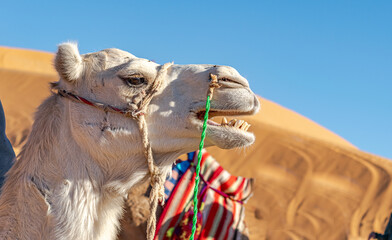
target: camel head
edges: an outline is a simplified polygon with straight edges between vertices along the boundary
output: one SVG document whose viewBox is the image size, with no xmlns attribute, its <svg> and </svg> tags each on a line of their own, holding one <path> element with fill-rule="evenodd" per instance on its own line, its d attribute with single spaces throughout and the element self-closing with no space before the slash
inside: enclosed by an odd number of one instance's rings
<svg viewBox="0 0 392 240">
<path fill-rule="evenodd" d="M 170 159 L 171 161 L 180 154 L 196 150 L 200 140 L 207 93 L 209 86 L 211 73 L 217 75 L 221 87 L 215 89 L 210 111 L 205 146 L 216 146 L 226 149 L 251 145 L 255 140 L 254 134 L 247 131 L 248 125 L 241 120 L 218 123 L 214 122 L 212 118 L 255 114 L 259 109 L 260 104 L 256 96 L 250 89 L 247 80 L 243 77 L 232 67 L 203 64 L 193 64 L 191 65 L 171 65 L 160 79 L 162 84 L 150 103 L 145 114 L 152 148 L 158 165 Z M 110 105 L 121 109 L 128 108 L 140 100 L 141 93 L 147 90 L 155 79 L 162 66 L 146 59 L 136 57 L 130 53 L 117 49 L 108 49 L 93 53 L 80 55 L 76 45 L 71 43 L 60 44 L 55 60 L 55 66 L 60 76 L 60 81 L 56 83 L 57 88 L 66 90 L 90 100 Z M 96 158 L 117 159 L 129 158 L 136 154 L 142 154 L 142 147 L 137 124 L 135 120 L 120 114 L 100 110 L 86 104 L 63 100 L 71 133 L 76 142 Z"/>
</svg>

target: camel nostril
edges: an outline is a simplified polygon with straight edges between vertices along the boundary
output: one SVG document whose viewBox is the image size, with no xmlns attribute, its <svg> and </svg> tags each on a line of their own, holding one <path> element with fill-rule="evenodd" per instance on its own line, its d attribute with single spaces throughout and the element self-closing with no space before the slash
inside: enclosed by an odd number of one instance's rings
<svg viewBox="0 0 392 240">
<path fill-rule="evenodd" d="M 232 79 L 225 77 L 221 77 L 223 78 L 219 78 L 218 81 L 225 82 L 229 82 L 242 85 L 239 81 L 236 81 Z"/>
<path fill-rule="evenodd" d="M 232 81 L 230 82 L 234 82 L 234 81 L 228 78 L 224 78 L 226 77 L 222 78 L 221 77 L 220 81 L 227 82 Z"/>
<path fill-rule="evenodd" d="M 244 87 L 248 88 L 249 86 L 246 80 L 245 81 L 241 79 L 231 78 L 226 77 L 222 77 L 218 79 L 219 84 L 223 85 L 221 86 L 229 87 L 233 88 Z"/>
</svg>

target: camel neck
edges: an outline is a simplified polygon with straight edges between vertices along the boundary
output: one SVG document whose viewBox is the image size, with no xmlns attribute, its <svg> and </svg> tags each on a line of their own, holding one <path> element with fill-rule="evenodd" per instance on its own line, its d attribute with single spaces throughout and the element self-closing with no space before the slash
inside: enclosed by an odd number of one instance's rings
<svg viewBox="0 0 392 240">
<path fill-rule="evenodd" d="M 0 199 L 0 206 L 8 206 L 0 209 L 0 238 L 21 239 L 115 239 L 122 211 L 125 193 L 135 184 L 147 174 L 147 167 L 127 173 L 131 181 L 123 183 L 127 176 L 120 178 L 114 170 L 110 171 L 98 164 L 100 160 L 95 159 L 74 140 L 66 119 L 64 106 L 56 97 L 52 96 L 39 107 L 36 119 L 32 131 L 15 164 L 11 169 Z M 137 159 L 123 159 L 123 161 L 145 162 L 142 155 Z M 44 229 L 41 233 L 33 229 Z M 24 226 L 31 226 L 30 231 Z M 22 202 L 26 204 L 15 204 Z"/>
</svg>

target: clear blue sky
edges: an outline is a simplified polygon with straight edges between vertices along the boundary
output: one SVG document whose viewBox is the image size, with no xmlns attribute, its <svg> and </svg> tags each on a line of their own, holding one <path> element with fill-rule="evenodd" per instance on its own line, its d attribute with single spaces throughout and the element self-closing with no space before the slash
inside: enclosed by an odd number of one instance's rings
<svg viewBox="0 0 392 240">
<path fill-rule="evenodd" d="M 170 61 L 180 64 L 191 63 L 206 63 L 230 65 L 238 69 L 250 82 L 256 93 L 295 111 L 317 122 L 348 140 L 363 150 L 392 159 L 392 1 L 348 1 L 342 0 L 328 1 L 225 1 L 61 1 L 3 1 L 0 5 L 0 45 L 43 50 L 54 52 L 58 43 L 69 40 L 78 40 L 82 54 L 110 47 L 122 48 L 140 57 L 152 59 L 159 63 Z"/>
</svg>

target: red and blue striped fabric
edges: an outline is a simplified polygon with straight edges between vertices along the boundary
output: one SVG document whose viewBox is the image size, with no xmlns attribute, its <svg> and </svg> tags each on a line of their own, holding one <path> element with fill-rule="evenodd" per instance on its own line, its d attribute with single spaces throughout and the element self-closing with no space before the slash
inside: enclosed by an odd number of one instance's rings
<svg viewBox="0 0 392 240">
<path fill-rule="evenodd" d="M 199 205 L 198 224 L 195 239 L 248 239 L 248 233 L 244 219 L 244 208 L 243 204 L 249 199 L 252 194 L 252 190 L 253 180 L 242 177 L 232 176 L 218 164 L 219 163 L 204 150 L 203 150 L 200 175 L 202 179 L 199 190 Z M 158 222 L 155 239 L 164 240 L 189 239 L 191 233 L 193 212 L 193 194 L 195 171 L 195 165 L 197 161 L 197 151 L 188 156 L 188 164 L 182 164 L 173 168 L 173 174 L 174 178 L 169 179 L 165 184 L 168 199 Z"/>
</svg>

